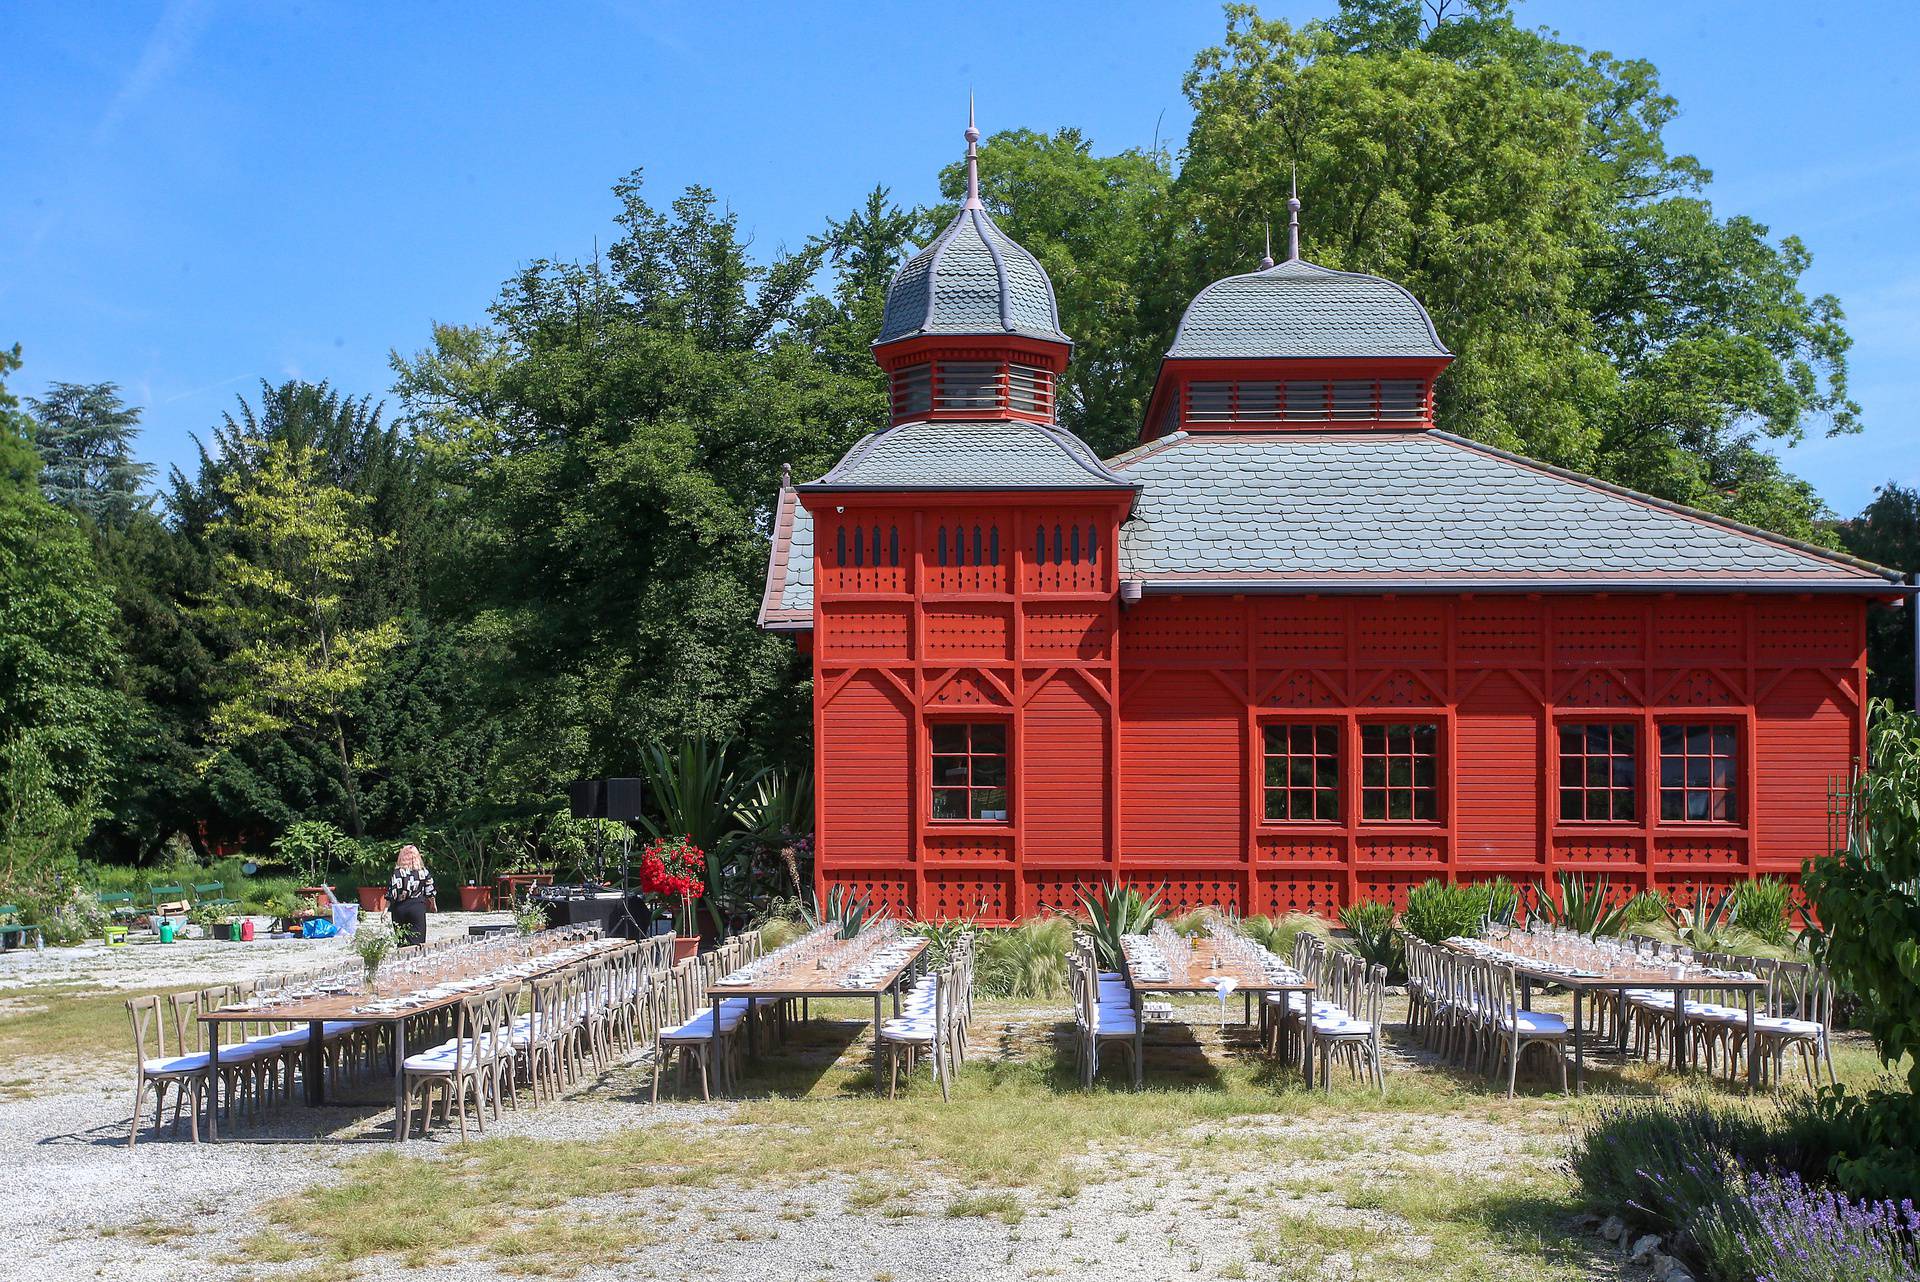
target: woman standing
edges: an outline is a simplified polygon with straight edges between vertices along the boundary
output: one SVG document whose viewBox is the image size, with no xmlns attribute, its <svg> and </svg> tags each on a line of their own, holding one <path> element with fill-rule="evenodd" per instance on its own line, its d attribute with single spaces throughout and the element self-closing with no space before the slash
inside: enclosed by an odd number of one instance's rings
<svg viewBox="0 0 1920 1282">
<path fill-rule="evenodd" d="M 408 844 L 400 848 L 388 888 L 388 906 L 398 945 L 422 944 L 426 938 L 426 917 L 428 901 L 436 895 L 433 878 L 426 869 L 420 852 L 416 846 Z"/>
</svg>

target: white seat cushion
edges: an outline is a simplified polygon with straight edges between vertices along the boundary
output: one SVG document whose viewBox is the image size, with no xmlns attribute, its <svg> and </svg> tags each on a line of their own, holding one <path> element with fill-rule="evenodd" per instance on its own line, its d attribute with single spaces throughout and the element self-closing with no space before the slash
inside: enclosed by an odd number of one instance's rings
<svg viewBox="0 0 1920 1282">
<path fill-rule="evenodd" d="M 933 1022 L 905 1019 L 890 1019 L 883 1022 L 880 1034 L 883 1039 L 893 1041 L 932 1042 L 937 1035 L 937 1027 Z"/>
<path fill-rule="evenodd" d="M 142 1061 L 142 1072 L 151 1075 L 169 1075 L 204 1072 L 209 1062 L 205 1054 L 197 1053 L 163 1058 L 149 1058 Z"/>
<path fill-rule="evenodd" d="M 1343 1013 L 1333 1014 L 1316 1014 L 1312 1020 L 1312 1029 L 1317 1036 L 1370 1036 L 1372 1032 L 1372 1023 L 1355 1019 Z"/>
<path fill-rule="evenodd" d="M 1564 1036 L 1568 1031 L 1566 1021 L 1555 1015 L 1522 1009 L 1514 1012 L 1515 1023 L 1523 1034 L 1545 1036 Z"/>
<path fill-rule="evenodd" d="M 1787 1017 L 1768 1017 L 1756 1016 L 1755 1023 L 1756 1030 L 1761 1033 L 1784 1036 L 1817 1038 L 1823 1035 L 1822 1026 L 1816 1022 Z"/>
<path fill-rule="evenodd" d="M 1132 1035 L 1139 1030 L 1138 1021 L 1130 1008 L 1118 1008 L 1101 1005 L 1095 1007 L 1092 1029 L 1100 1035 Z"/>
</svg>

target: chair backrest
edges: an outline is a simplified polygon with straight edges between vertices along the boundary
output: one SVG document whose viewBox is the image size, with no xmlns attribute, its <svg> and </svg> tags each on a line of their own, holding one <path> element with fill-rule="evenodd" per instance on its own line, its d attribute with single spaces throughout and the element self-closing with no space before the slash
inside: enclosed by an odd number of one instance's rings
<svg viewBox="0 0 1920 1282">
<path fill-rule="evenodd" d="M 193 1053 L 204 1049 L 201 1024 L 198 1016 L 203 1008 L 203 990 L 176 991 L 167 995 L 168 1005 L 177 1053 Z"/>
<path fill-rule="evenodd" d="M 130 904 L 135 896 L 130 892 L 102 892 L 96 896 L 97 902 L 103 906 L 108 906 Z M 0 913 L 18 910 L 12 905 L 0 905 Z"/>
<path fill-rule="evenodd" d="M 1823 968 L 1808 963 L 1782 962 L 1776 966 L 1773 994 L 1776 1015 L 1787 1016 L 1817 1024 L 1825 1031 L 1831 1028 L 1835 988 L 1830 976 Z"/>
<path fill-rule="evenodd" d="M 534 1044 L 543 1044 L 553 1040 L 559 1035 L 565 1000 L 565 979 L 561 973 L 555 972 L 533 979 L 530 984 L 531 994 L 529 1037 Z"/>
<path fill-rule="evenodd" d="M 206 883 L 195 883 L 191 886 L 195 900 L 220 896 L 224 889 L 223 882 L 217 880 Z"/>
<path fill-rule="evenodd" d="M 178 884 L 157 884 L 149 886 L 149 902 L 155 905 L 173 901 L 184 900 L 186 896 L 185 886 Z"/>
<path fill-rule="evenodd" d="M 133 1037 L 137 1068 L 150 1058 L 168 1058 L 166 1020 L 163 1015 L 162 998 L 158 995 L 148 995 L 128 999 L 126 1003 Z M 148 1049 L 151 1041 L 151 1055 Z"/>
</svg>

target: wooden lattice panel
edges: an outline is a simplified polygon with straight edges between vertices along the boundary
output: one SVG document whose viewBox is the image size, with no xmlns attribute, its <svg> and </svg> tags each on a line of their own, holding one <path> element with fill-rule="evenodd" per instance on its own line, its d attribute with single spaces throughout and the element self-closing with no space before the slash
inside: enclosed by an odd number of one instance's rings
<svg viewBox="0 0 1920 1282">
<path fill-rule="evenodd" d="M 978 707 L 985 708 L 998 708 L 1007 706 L 1006 695 L 980 672 L 961 671 L 942 682 L 927 701 L 929 706 L 946 709 Z"/>
<path fill-rule="evenodd" d="M 1534 602 L 1477 598 L 1461 605 L 1456 615 L 1455 638 L 1457 658 L 1462 663 L 1477 665 L 1538 663 L 1542 652 L 1544 621 L 1540 606 Z"/>
<path fill-rule="evenodd" d="M 1740 839 L 1702 835 L 1698 837 L 1659 837 L 1655 843 L 1655 860 L 1657 865 L 1683 865 L 1693 867 L 1739 867 L 1745 860 L 1745 841 Z"/>
<path fill-rule="evenodd" d="M 990 873 L 980 872 L 952 873 L 944 872 L 929 872 L 926 881 L 926 902 L 920 915 L 926 919 L 942 921 L 962 918 L 986 922 L 1005 921 L 1013 916 L 1013 876 L 1009 873 Z"/>
<path fill-rule="evenodd" d="M 1274 682 L 1264 701 L 1267 706 L 1281 708 L 1325 709 L 1341 706 L 1346 702 L 1339 692 L 1339 686 L 1344 682 L 1344 673 L 1297 670 L 1286 673 Z"/>
<path fill-rule="evenodd" d="M 1404 911 L 1411 891 L 1434 875 L 1426 872 L 1387 872 L 1368 870 L 1360 873 L 1358 882 L 1361 901 L 1391 902 L 1397 910 Z"/>
<path fill-rule="evenodd" d="M 1014 843 L 1011 833 L 941 833 L 925 837 L 924 848 L 929 863 L 980 865 L 1007 864 L 1013 860 Z"/>
<path fill-rule="evenodd" d="M 1362 865 L 1394 864 L 1399 865 L 1437 865 L 1445 862 L 1446 848 L 1443 837 L 1410 834 L 1385 836 L 1371 835 L 1356 838 L 1356 859 Z"/>
<path fill-rule="evenodd" d="M 1368 684 L 1361 701 L 1366 707 L 1434 707 L 1443 703 L 1432 686 L 1411 671 L 1394 669 Z M 1444 686 L 1444 672 L 1436 682 Z"/>
<path fill-rule="evenodd" d="M 1712 904 L 1743 876 L 1736 872 L 1722 874 L 1706 873 L 1689 869 L 1684 871 L 1664 871 L 1656 875 L 1655 886 L 1664 891 L 1679 907 L 1692 909 L 1698 895 L 1704 890 Z"/>
<path fill-rule="evenodd" d="M 1644 657 L 1644 614 L 1642 606 L 1628 601 L 1606 600 L 1571 600 L 1558 605 L 1553 612 L 1554 655 L 1557 659 L 1570 662 L 1591 661 L 1638 662 Z"/>
<path fill-rule="evenodd" d="M 1367 599 L 1355 603 L 1354 632 L 1356 654 L 1364 661 L 1409 661 L 1445 662 L 1447 648 L 1447 617 L 1445 604 L 1435 601 L 1378 601 Z"/>
<path fill-rule="evenodd" d="M 1707 707 L 1736 705 L 1745 702 L 1740 693 L 1717 673 L 1703 669 L 1693 669 L 1656 677 L 1656 687 L 1665 691 L 1658 702 L 1664 706 Z"/>
<path fill-rule="evenodd" d="M 1314 666 L 1321 663 L 1345 665 L 1347 646 L 1347 617 L 1345 605 L 1334 601 L 1311 601 L 1295 598 L 1279 598 L 1258 601 L 1255 608 L 1255 645 L 1261 662 Z"/>
<path fill-rule="evenodd" d="M 903 603 L 864 603 L 857 605 L 837 605 L 821 610 L 819 645 L 824 656 L 854 658 L 864 660 L 903 659 L 908 656 L 910 642 L 909 607 Z"/>
<path fill-rule="evenodd" d="M 1099 868 L 1071 871 L 1029 871 L 1026 875 L 1028 895 L 1027 914 L 1033 916 L 1048 912 L 1077 913 L 1081 912 L 1080 891 L 1096 892 L 1099 887 L 1108 884 L 1108 878 Z"/>
<path fill-rule="evenodd" d="M 818 583 L 822 595 L 879 592 L 904 593 L 911 589 L 912 521 L 902 522 L 897 515 L 855 512 L 822 518 L 817 529 Z"/>
<path fill-rule="evenodd" d="M 1336 837 L 1296 837 L 1263 833 L 1257 837 L 1258 858 L 1263 862 L 1310 863 L 1337 864 L 1345 858 L 1344 839 Z"/>
<path fill-rule="evenodd" d="M 1595 668 L 1560 674 L 1557 682 L 1559 689 L 1558 700 L 1563 706 L 1591 708 L 1621 708 L 1638 706 L 1640 699 L 1615 671 Z"/>
<path fill-rule="evenodd" d="M 1103 608 L 1033 602 L 1026 607 L 1026 653 L 1029 658 L 1093 661 L 1108 657 L 1111 628 L 1107 611 Z"/>
<path fill-rule="evenodd" d="M 929 656 L 936 659 L 957 657 L 1003 659 L 1010 658 L 1011 623 L 1007 607 L 983 606 L 938 606 L 925 609 L 925 633 Z"/>
<path fill-rule="evenodd" d="M 1335 916 L 1341 906 L 1343 876 L 1291 873 L 1270 876 L 1263 874 L 1257 886 L 1256 910 L 1271 916 L 1281 916 L 1291 913 L 1306 913 L 1329 918 Z"/>
<path fill-rule="evenodd" d="M 910 882 L 906 876 L 888 871 L 862 870 L 829 870 L 823 875 L 827 888 L 843 887 L 853 896 L 865 899 L 875 909 L 884 909 L 893 915 L 908 919 L 913 917 Z"/>
<path fill-rule="evenodd" d="M 1710 599 L 1662 602 L 1655 612 L 1653 639 L 1656 661 L 1707 663 L 1744 662 L 1746 639 L 1744 603 Z"/>
<path fill-rule="evenodd" d="M 1143 893 L 1158 893 L 1166 911 L 1175 913 L 1210 907 L 1236 912 L 1242 911 L 1241 905 L 1243 884 L 1238 876 L 1199 876 L 1188 874 L 1169 873 L 1164 876 L 1138 871 L 1128 871 L 1124 879 Z"/>
<path fill-rule="evenodd" d="M 1011 521 L 977 513 L 931 513 L 923 520 L 921 553 L 922 557 L 923 590 L 929 593 L 1008 592 L 1011 581 L 1009 568 L 1013 555 Z"/>
<path fill-rule="evenodd" d="M 1556 863 L 1573 868 L 1624 869 L 1641 867 L 1644 862 L 1644 840 L 1635 835 L 1586 837 L 1562 837 L 1555 842 Z"/>
<path fill-rule="evenodd" d="M 1128 610 L 1121 635 L 1123 658 L 1149 662 L 1157 660 L 1231 660 L 1243 654 L 1243 607 L 1229 600 L 1208 598 L 1179 601 L 1148 600 Z"/>
<path fill-rule="evenodd" d="M 1804 601 L 1766 599 L 1756 603 L 1754 628 L 1757 656 L 1762 663 L 1828 663 L 1851 664 L 1859 651 L 1858 612 L 1853 603 L 1841 599 Z"/>
<path fill-rule="evenodd" d="M 1019 552 L 1025 585 L 1031 593 L 1104 591 L 1109 581 L 1114 549 L 1114 540 L 1109 519 L 1093 512 L 1038 512 L 1024 520 Z"/>
</svg>

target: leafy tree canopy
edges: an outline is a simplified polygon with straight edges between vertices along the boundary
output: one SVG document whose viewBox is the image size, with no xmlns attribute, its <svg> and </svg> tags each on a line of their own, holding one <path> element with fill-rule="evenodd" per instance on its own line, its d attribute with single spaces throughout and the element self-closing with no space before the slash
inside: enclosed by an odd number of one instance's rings
<svg viewBox="0 0 1920 1282">
<path fill-rule="evenodd" d="M 151 506 L 151 497 L 141 493 L 155 468 L 134 458 L 133 445 L 138 434 L 139 408 L 125 406 L 114 383 L 91 384 L 53 383 L 44 397 L 28 399 L 34 421 L 33 439 L 42 461 L 41 483 L 50 501 L 104 524 L 122 525 Z"/>
</svg>

